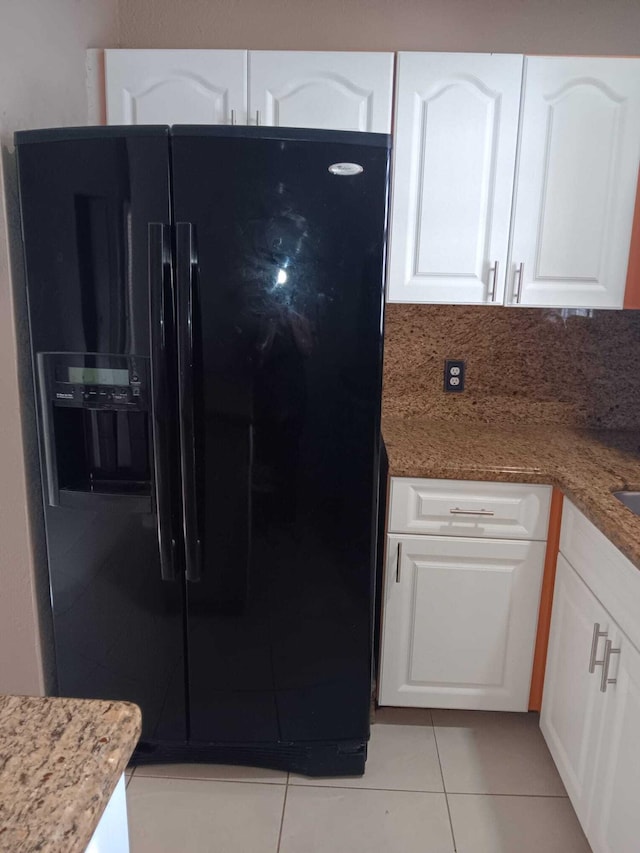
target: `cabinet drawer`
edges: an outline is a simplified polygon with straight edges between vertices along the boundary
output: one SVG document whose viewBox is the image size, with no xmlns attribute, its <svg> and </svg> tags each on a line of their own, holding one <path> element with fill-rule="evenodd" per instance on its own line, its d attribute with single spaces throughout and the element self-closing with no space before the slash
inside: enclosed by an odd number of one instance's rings
<svg viewBox="0 0 640 853">
<path fill-rule="evenodd" d="M 546 540 L 547 534 L 551 489 L 547 486 L 469 481 L 391 478 L 389 533 L 421 533 L 445 536 L 487 537 L 501 539 Z"/>
</svg>

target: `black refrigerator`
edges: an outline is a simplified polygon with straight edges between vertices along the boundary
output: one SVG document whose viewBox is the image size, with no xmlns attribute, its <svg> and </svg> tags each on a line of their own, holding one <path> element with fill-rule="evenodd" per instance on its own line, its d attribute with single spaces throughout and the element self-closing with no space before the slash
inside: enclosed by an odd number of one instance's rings
<svg viewBox="0 0 640 853">
<path fill-rule="evenodd" d="M 143 733 L 135 758 L 138 762 L 199 761 L 262 765 L 315 775 L 363 773 L 368 736 L 371 683 L 389 137 L 375 134 L 272 128 L 205 126 L 135 126 L 19 131 L 16 140 L 57 676 L 59 695 L 134 701 L 143 711 Z"/>
</svg>

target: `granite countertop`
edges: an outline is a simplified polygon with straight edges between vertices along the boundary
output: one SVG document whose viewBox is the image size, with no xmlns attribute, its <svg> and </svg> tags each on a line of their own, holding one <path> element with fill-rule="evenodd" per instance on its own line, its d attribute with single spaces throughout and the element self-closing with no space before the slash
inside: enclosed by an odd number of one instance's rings
<svg viewBox="0 0 640 853">
<path fill-rule="evenodd" d="M 59 698 L 0 696 L 0 852 L 23 853 L 30 851 L 49 851 L 57 853 L 73 853 L 85 850 L 140 736 L 141 716 L 138 707 L 129 703 Z"/>
<path fill-rule="evenodd" d="M 561 426 L 537 425 L 491 425 L 469 421 L 434 421 L 424 417 L 384 416 L 383 434 L 389 459 L 389 476 L 398 476 L 548 484 L 559 488 L 640 570 L 640 519 L 614 497 L 612 491 L 620 489 L 640 489 L 640 432 L 609 430 L 587 430 Z"/>
</svg>

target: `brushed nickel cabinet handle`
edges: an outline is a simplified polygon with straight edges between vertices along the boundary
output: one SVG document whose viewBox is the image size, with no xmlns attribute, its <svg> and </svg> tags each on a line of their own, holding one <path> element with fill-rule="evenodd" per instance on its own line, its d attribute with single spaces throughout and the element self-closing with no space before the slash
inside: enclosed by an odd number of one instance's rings
<svg viewBox="0 0 640 853">
<path fill-rule="evenodd" d="M 596 660 L 598 643 L 600 638 L 605 638 L 609 635 L 607 631 L 600 631 L 600 623 L 594 623 L 590 658 L 589 665 L 589 673 L 594 673 L 596 665 L 603 665 L 604 659 L 600 660 Z"/>
<path fill-rule="evenodd" d="M 256 126 L 259 126 L 260 124 L 260 111 L 258 110 L 256 110 Z"/>
<path fill-rule="evenodd" d="M 231 112 L 231 125 L 235 125 L 236 123 L 236 113 L 235 109 L 232 109 Z"/>
<path fill-rule="evenodd" d="M 453 515 L 461 515 L 480 516 L 489 517 L 495 515 L 494 511 L 484 510 L 485 509 L 477 510 L 466 510 L 456 507 L 454 508 L 450 508 L 449 513 Z"/>
<path fill-rule="evenodd" d="M 397 549 L 396 575 L 396 583 L 400 583 L 401 577 L 401 571 L 402 549 L 402 542 L 398 542 Z"/>
<path fill-rule="evenodd" d="M 487 299 L 490 302 L 496 302 L 496 292 L 498 275 L 499 263 L 497 259 L 489 270 L 490 274 L 492 274 L 491 282 L 491 286 L 488 290 Z"/>
<path fill-rule="evenodd" d="M 615 654 L 619 655 L 621 651 L 621 648 L 612 649 L 612 641 L 606 638 L 604 655 L 602 665 L 602 671 L 600 689 L 601 692 L 605 693 L 609 684 L 617 684 L 617 678 L 609 678 L 609 669 L 611 656 Z"/>
<path fill-rule="evenodd" d="M 513 300 L 515 304 L 519 304 L 521 299 L 523 279 L 524 266 L 524 262 L 521 262 L 518 267 L 514 274 L 514 280 L 517 275 L 517 288 L 515 285 L 515 280 L 514 283 L 514 291 Z"/>
</svg>

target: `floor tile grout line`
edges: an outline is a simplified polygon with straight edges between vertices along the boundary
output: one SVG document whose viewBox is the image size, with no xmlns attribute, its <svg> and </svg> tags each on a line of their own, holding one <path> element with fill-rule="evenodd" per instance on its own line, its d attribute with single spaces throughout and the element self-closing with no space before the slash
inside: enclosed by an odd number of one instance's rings
<svg viewBox="0 0 640 853">
<path fill-rule="evenodd" d="M 347 790 L 387 791 L 397 793 L 449 794 L 459 796 L 480 796 L 517 797 L 547 799 L 568 799 L 568 794 L 510 793 L 479 791 L 446 791 L 444 785 L 444 779 L 442 789 L 379 787 L 364 785 L 352 785 L 322 784 L 318 782 L 294 782 L 290 781 L 274 782 L 265 782 L 264 780 L 248 779 L 210 778 L 179 776 L 153 775 L 145 773 L 135 777 L 139 779 L 158 779 L 176 781 L 191 781 L 205 783 L 227 783 L 238 784 L 267 785 L 271 787 L 290 787 Z M 438 755 L 439 767 L 443 779 L 439 753 Z M 129 782 L 135 776 L 133 771 L 129 777 Z"/>
<path fill-rule="evenodd" d="M 448 794 L 455 796 L 498 797 L 547 799 L 560 799 L 564 800 L 569 799 L 567 795 L 539 794 L 520 793 L 514 794 L 515 793 L 474 792 L 448 791 Z"/>
<path fill-rule="evenodd" d="M 457 851 L 457 846 L 450 806 L 448 798 L 442 765 L 442 762 L 440 756 L 436 732 L 436 728 L 433 724 L 433 715 L 430 710 L 432 721 L 432 727 L 437 756 L 441 775 L 443 789 L 445 797 L 445 801 L 448 815 L 452 839 L 454 853 Z"/>
<path fill-rule="evenodd" d="M 285 813 L 288 791 L 289 786 L 287 781 L 285 788 L 283 803 L 280 825 L 279 829 L 277 845 L 276 849 L 276 853 L 280 853 L 281 842 L 284 823 Z"/>
<path fill-rule="evenodd" d="M 302 789 L 312 788 L 324 790 L 341 790 L 364 791 L 372 791 L 402 793 L 435 794 L 441 794 L 445 793 L 443 789 L 437 790 L 414 789 L 400 788 L 386 788 L 362 786 L 335 785 L 307 784 L 291 783 L 288 787 L 304 788 Z"/>
</svg>

